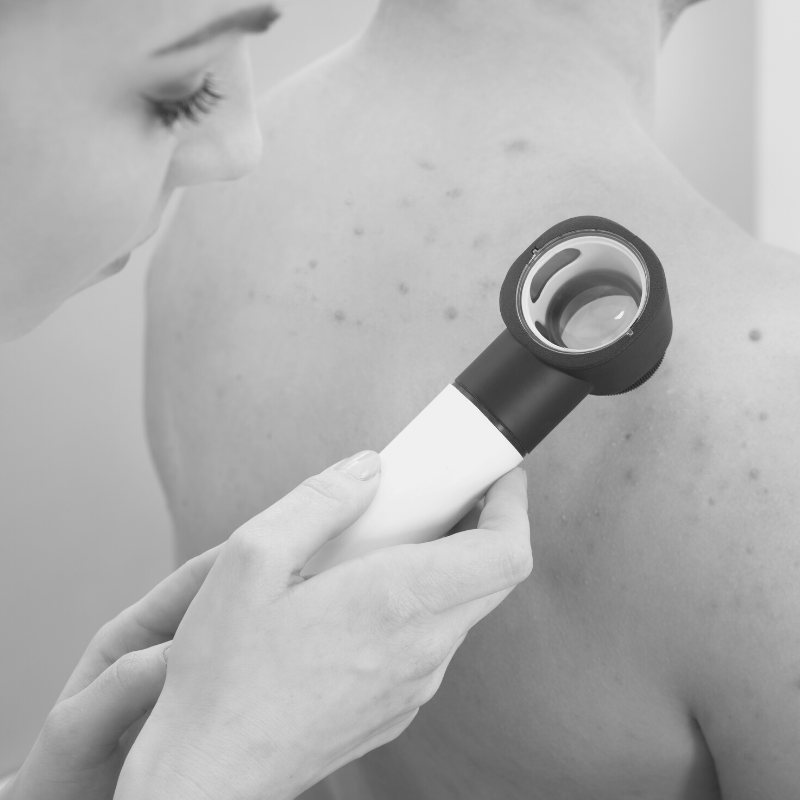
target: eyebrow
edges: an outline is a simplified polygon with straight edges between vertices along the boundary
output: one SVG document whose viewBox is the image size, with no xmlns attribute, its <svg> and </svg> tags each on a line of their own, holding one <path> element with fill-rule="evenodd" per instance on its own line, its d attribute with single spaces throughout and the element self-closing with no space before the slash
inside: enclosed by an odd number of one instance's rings
<svg viewBox="0 0 800 800">
<path fill-rule="evenodd" d="M 158 49 L 151 55 L 158 57 L 171 54 L 202 45 L 223 35 L 234 32 L 249 33 L 261 33 L 265 31 L 280 18 L 280 12 L 272 5 L 263 5 L 239 11 L 221 18 L 205 26 L 192 34 L 164 47 Z"/>
</svg>

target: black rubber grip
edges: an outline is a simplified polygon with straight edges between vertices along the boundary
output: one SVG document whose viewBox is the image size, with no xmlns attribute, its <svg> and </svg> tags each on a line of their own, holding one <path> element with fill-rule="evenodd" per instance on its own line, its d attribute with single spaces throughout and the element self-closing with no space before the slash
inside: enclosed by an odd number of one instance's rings
<svg viewBox="0 0 800 800">
<path fill-rule="evenodd" d="M 592 390 L 592 385 L 544 364 L 516 339 L 509 331 L 505 330 L 456 380 L 455 384 L 498 428 L 523 456 L 529 454 Z"/>
</svg>

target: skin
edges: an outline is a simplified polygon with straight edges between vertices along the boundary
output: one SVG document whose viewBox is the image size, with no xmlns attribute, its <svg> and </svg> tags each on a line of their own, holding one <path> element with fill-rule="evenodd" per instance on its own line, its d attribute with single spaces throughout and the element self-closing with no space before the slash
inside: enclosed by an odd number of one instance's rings
<svg viewBox="0 0 800 800">
<path fill-rule="evenodd" d="M 508 266 L 538 234 L 562 219 L 581 214 L 607 215 L 637 233 L 660 255 L 669 283 L 676 332 L 663 367 L 647 385 L 623 398 L 590 398 L 527 459 L 534 558 L 533 578 L 474 633 L 454 659 L 440 691 L 406 734 L 329 779 L 310 796 L 378 800 L 455 797 L 738 800 L 797 797 L 800 697 L 798 485 L 795 443 L 800 435 L 795 399 L 800 383 L 795 299 L 800 291 L 800 259 L 755 242 L 695 192 L 651 141 L 655 65 L 665 9 L 654 2 L 460 2 L 435 4 L 388 0 L 364 37 L 265 98 L 259 113 L 270 151 L 259 170 L 238 188 L 206 190 L 186 203 L 151 278 L 148 407 L 151 442 L 170 501 L 184 558 L 214 543 L 227 528 L 282 492 L 293 480 L 357 442 L 381 448 L 501 330 L 497 293 Z M 274 422 L 289 396 L 294 404 L 291 422 Z M 309 180 L 316 186 L 312 198 L 299 191 Z"/>
<path fill-rule="evenodd" d="M 0 160 L 1 185 L 17 189 L 0 193 L 0 341 L 7 341 L 31 330 L 72 294 L 118 271 L 133 248 L 154 233 L 170 196 L 177 188 L 240 177 L 258 163 L 262 140 L 255 120 L 249 63 L 243 35 L 231 32 L 198 46 L 155 57 L 151 54 L 189 35 L 213 21 L 244 8 L 240 0 L 212 0 L 128 3 L 43 0 L 35 3 L 13 2 L 0 5 L 0 65 L 6 78 L 0 81 L 0 148 L 15 157 Z M 184 121 L 168 128 L 154 111 L 153 102 L 186 98 L 198 90 L 207 74 L 212 74 L 218 91 L 225 96 L 210 115 L 201 115 L 197 124 Z"/>
<path fill-rule="evenodd" d="M 306 581 L 298 574 L 318 548 L 361 516 L 379 486 L 381 463 L 377 453 L 364 451 L 303 482 L 254 519 L 233 527 L 227 542 L 190 562 L 97 633 L 53 709 L 28 759 L 2 793 L 4 800 L 96 800 L 140 798 L 221 796 L 291 798 L 335 769 L 398 736 L 435 692 L 448 665 L 470 627 L 497 606 L 532 569 L 524 472 L 515 469 L 491 487 L 478 525 L 433 544 L 379 554 Z M 135 3 L 88 0 L 21 2 L 0 4 L 0 336 L 6 341 L 27 332 L 71 295 L 120 269 L 131 249 L 157 227 L 161 213 L 175 188 L 239 177 L 255 165 L 261 150 L 243 33 L 265 30 L 275 11 L 222 0 L 145 0 Z"/>
</svg>

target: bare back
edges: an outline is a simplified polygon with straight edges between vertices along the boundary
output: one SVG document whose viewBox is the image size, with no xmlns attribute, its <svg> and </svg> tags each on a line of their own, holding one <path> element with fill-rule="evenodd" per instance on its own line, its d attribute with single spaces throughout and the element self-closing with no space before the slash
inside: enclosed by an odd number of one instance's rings
<svg viewBox="0 0 800 800">
<path fill-rule="evenodd" d="M 534 132 L 479 124 L 468 130 L 452 116 L 403 123 L 403 108 L 354 77 L 352 56 L 345 53 L 276 93 L 262 108 L 267 154 L 260 170 L 241 185 L 202 191 L 188 198 L 151 279 L 147 401 L 151 441 L 174 515 L 182 558 L 210 547 L 310 474 L 362 447 L 381 448 L 502 329 L 497 304 L 499 283 L 514 257 L 545 228 L 576 213 L 608 215 L 642 236 L 661 255 L 670 285 L 676 333 L 665 364 L 648 385 L 622 398 L 590 398 L 527 459 L 535 567 L 531 578 L 467 637 L 437 695 L 402 737 L 330 779 L 330 789 L 351 800 L 470 798 L 693 798 L 789 798 L 800 780 L 795 754 L 800 746 L 800 538 L 796 536 L 798 348 L 793 307 L 800 295 L 798 261 L 754 243 L 698 198 L 644 140 L 632 148 L 542 152 Z"/>
</svg>

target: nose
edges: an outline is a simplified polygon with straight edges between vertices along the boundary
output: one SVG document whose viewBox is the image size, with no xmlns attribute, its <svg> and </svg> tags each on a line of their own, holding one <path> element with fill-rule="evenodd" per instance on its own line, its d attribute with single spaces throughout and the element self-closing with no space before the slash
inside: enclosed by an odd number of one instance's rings
<svg viewBox="0 0 800 800">
<path fill-rule="evenodd" d="M 176 149 L 171 169 L 173 187 L 190 186 L 210 182 L 235 180 L 251 172 L 260 161 L 262 150 L 262 136 L 256 113 L 251 69 L 248 51 L 243 43 L 231 56 L 222 76 L 221 82 L 224 98 L 216 109 L 195 130 L 189 130 Z"/>
</svg>

